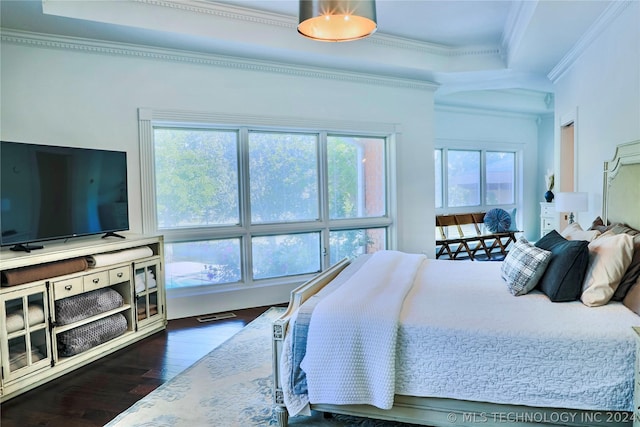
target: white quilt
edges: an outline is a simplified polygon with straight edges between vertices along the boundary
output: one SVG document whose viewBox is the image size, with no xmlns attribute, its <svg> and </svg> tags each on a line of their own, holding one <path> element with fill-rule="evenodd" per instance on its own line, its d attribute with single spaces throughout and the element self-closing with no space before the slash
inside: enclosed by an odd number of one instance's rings
<svg viewBox="0 0 640 427">
<path fill-rule="evenodd" d="M 510 294 L 505 283 L 500 277 L 500 262 L 455 261 L 455 268 L 446 260 L 428 260 L 406 300 L 411 302 L 403 307 L 399 337 L 397 380 L 397 394 L 417 396 L 434 396 L 458 399 L 535 406 L 609 411 L 614 410 L 632 411 L 635 346 L 632 326 L 640 326 L 640 318 L 619 302 L 613 302 L 601 307 L 587 307 L 579 301 L 564 303 L 553 303 L 539 291 L 517 297 Z"/>
<path fill-rule="evenodd" d="M 375 253 L 349 280 L 317 304 L 310 321 L 306 355 L 301 365 L 307 376 L 309 399 L 311 403 L 319 402 L 337 404 L 368 404 L 384 409 L 391 409 L 395 392 L 395 356 L 399 317 L 405 296 L 413 284 L 417 272 L 425 259 L 424 255 L 408 254 L 395 251 L 381 251 Z"/>
<path fill-rule="evenodd" d="M 633 388 L 635 347 L 632 326 L 640 326 L 640 318 L 619 302 L 613 302 L 601 307 L 587 307 L 578 301 L 567 303 L 553 303 L 543 294 L 537 291 L 518 297 L 511 295 L 500 275 L 501 262 L 482 262 L 435 260 L 424 260 L 400 312 L 395 371 L 395 393 L 413 396 L 436 397 L 531 406 L 609 411 L 616 410 L 631 411 L 633 407 Z M 315 348 L 327 355 L 335 350 L 316 341 Z M 313 381 L 308 377 L 310 388 Z M 354 384 L 341 384 L 346 387 Z"/>
</svg>

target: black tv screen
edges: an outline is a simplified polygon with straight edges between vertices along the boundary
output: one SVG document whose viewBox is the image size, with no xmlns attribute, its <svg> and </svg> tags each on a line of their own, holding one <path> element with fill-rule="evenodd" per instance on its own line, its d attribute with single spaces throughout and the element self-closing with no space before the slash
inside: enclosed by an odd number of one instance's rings
<svg viewBox="0 0 640 427">
<path fill-rule="evenodd" d="M 0 246 L 27 244 L 35 242 L 104 233 L 112 233 L 129 229 L 127 185 L 127 165 L 125 152 L 33 144 L 1 141 L 0 146 L 1 167 L 0 172 Z"/>
</svg>

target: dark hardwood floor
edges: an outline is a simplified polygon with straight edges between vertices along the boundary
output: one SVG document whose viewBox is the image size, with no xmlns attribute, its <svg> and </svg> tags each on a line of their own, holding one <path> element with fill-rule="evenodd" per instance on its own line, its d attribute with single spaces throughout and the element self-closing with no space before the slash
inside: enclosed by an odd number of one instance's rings
<svg viewBox="0 0 640 427">
<path fill-rule="evenodd" d="M 191 365 L 241 329 L 270 307 L 259 307 L 234 311 L 235 318 L 200 323 L 194 318 L 170 320 L 166 331 L 160 332 L 37 388 L 4 402 L 0 407 L 2 427 L 49 426 L 71 427 L 83 426 L 102 426 L 159 386 Z"/>
</svg>

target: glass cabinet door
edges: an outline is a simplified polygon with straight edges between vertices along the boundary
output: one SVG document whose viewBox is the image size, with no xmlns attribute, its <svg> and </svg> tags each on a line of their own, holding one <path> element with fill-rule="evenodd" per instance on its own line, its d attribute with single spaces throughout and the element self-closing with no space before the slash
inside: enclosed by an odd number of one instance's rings
<svg viewBox="0 0 640 427">
<path fill-rule="evenodd" d="M 160 265 L 158 260 L 153 260 L 135 264 L 135 276 L 134 280 L 135 286 L 135 295 L 137 322 L 141 324 L 162 318 L 161 313 L 163 301 L 161 299 L 161 294 L 158 290 L 158 281 L 161 280 L 160 273 Z"/>
<path fill-rule="evenodd" d="M 2 336 L 7 337 L 0 342 L 3 369 L 5 376 L 4 381 L 9 381 L 27 373 L 49 366 L 51 362 L 51 349 L 50 336 L 48 332 L 48 303 L 46 287 L 44 283 L 18 291 L 2 293 L 1 316 L 7 320 Z"/>
</svg>

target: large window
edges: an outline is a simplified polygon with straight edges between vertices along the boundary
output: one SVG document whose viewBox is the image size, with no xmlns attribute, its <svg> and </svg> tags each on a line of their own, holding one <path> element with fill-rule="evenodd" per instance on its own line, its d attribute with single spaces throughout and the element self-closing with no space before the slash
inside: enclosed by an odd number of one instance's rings
<svg viewBox="0 0 640 427">
<path fill-rule="evenodd" d="M 155 128 L 154 138 L 157 227 L 159 230 L 228 225 L 236 225 L 240 223 L 238 166 L 238 135 L 236 131 L 217 130 L 217 131 L 181 128 Z"/>
<path fill-rule="evenodd" d="M 386 248 L 391 220 L 387 203 L 389 143 L 387 135 L 365 135 L 316 131 L 243 127 L 220 127 L 211 123 L 182 125 L 155 120 L 151 126 L 151 150 L 153 159 L 154 193 L 150 228 L 165 235 L 166 281 L 168 289 L 210 285 L 239 285 L 316 273 L 341 259 Z"/>
<path fill-rule="evenodd" d="M 513 206 L 516 202 L 516 151 L 473 150 L 467 149 L 439 148 L 434 150 L 435 182 L 435 208 L 450 211 L 468 211 L 472 208 L 483 210 L 498 206 Z"/>
</svg>

